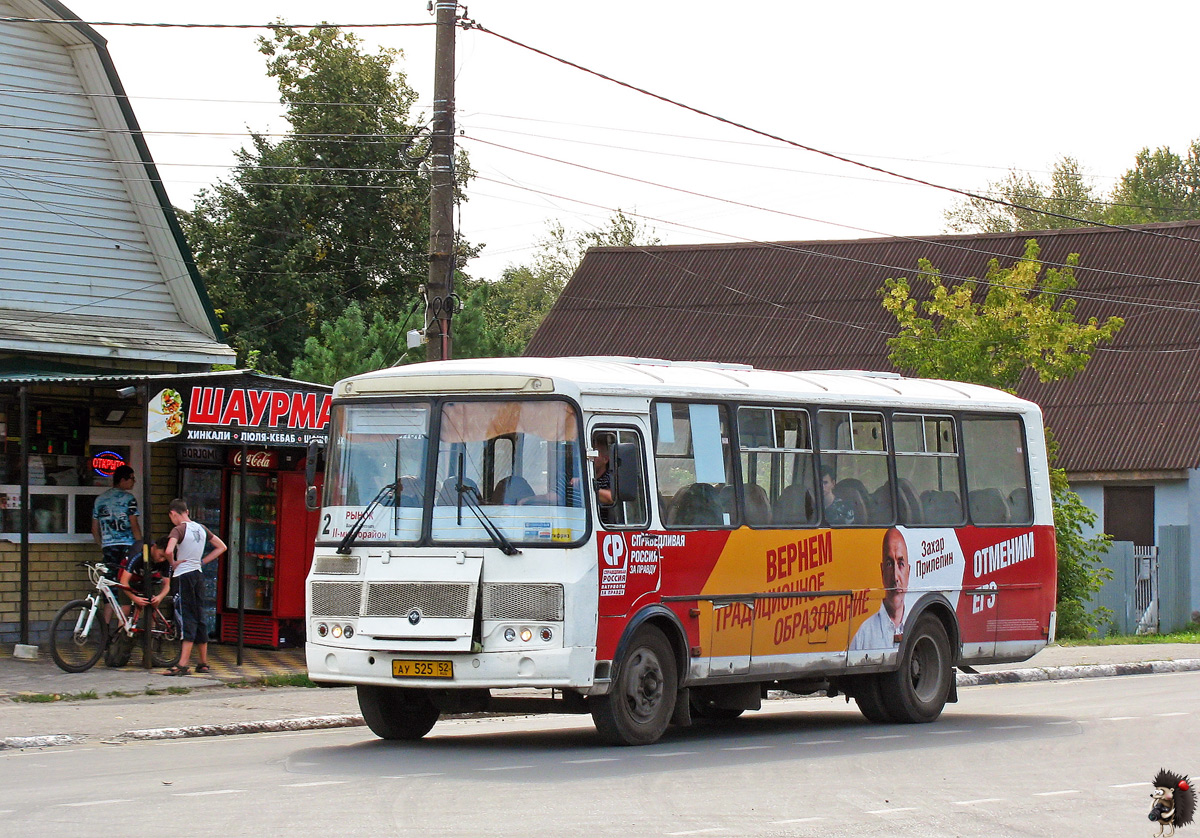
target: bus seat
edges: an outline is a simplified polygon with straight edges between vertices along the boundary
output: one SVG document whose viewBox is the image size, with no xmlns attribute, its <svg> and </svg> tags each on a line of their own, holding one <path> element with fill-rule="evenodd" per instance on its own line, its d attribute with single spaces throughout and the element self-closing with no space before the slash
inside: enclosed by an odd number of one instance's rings
<svg viewBox="0 0 1200 838">
<path fill-rule="evenodd" d="M 872 503 L 864 485 L 861 481 L 855 478 L 848 478 L 835 484 L 834 491 L 835 496 L 849 505 L 854 513 L 854 522 L 859 524 L 868 523 L 872 520 L 868 510 Z"/>
<path fill-rule="evenodd" d="M 675 495 L 668 513 L 668 526 L 724 526 L 724 519 L 719 507 L 715 491 L 711 485 L 704 483 L 694 483 L 684 487 Z"/>
<path fill-rule="evenodd" d="M 909 526 L 921 526 L 924 522 L 923 507 L 910 481 L 905 478 L 899 478 L 897 485 L 897 497 L 899 508 L 899 520 L 901 524 Z"/>
<path fill-rule="evenodd" d="M 925 525 L 956 525 L 962 522 L 962 508 L 957 494 L 951 491 L 928 490 L 920 495 L 924 514 Z"/>
<path fill-rule="evenodd" d="M 494 505 L 516 505 L 529 498 L 534 496 L 534 491 L 526 479 L 519 475 L 510 475 L 499 480 L 491 492 L 488 502 Z"/>
<path fill-rule="evenodd" d="M 811 493 L 807 491 L 802 484 L 796 483 L 783 488 L 772 507 L 771 519 L 774 524 L 781 525 L 810 524 L 815 522 L 815 507 Z"/>
<path fill-rule="evenodd" d="M 893 500 L 890 485 L 886 482 L 870 494 L 870 504 L 868 508 L 869 523 L 876 524 L 890 524 L 894 521 Z"/>
<path fill-rule="evenodd" d="M 998 489 L 990 487 L 969 492 L 968 501 L 973 522 L 979 524 L 1005 524 L 1009 522 L 1008 506 L 1003 496 Z"/>
<path fill-rule="evenodd" d="M 1010 511 L 1010 522 L 1027 522 L 1032 519 L 1030 502 L 1028 490 L 1024 488 L 1019 488 L 1013 490 L 1008 497 L 1008 503 Z"/>
<path fill-rule="evenodd" d="M 458 502 L 458 493 L 457 489 L 458 481 L 458 477 L 453 475 L 444 481 L 436 496 L 435 501 L 435 505 L 452 506 L 457 506 Z M 474 490 L 476 500 L 480 497 L 477 484 L 471 478 L 465 478 L 462 482 L 466 486 Z"/>
<path fill-rule="evenodd" d="M 772 521 L 772 508 L 765 489 L 757 484 L 749 484 L 744 487 L 746 523 L 755 526 L 763 526 L 770 525 Z"/>
</svg>

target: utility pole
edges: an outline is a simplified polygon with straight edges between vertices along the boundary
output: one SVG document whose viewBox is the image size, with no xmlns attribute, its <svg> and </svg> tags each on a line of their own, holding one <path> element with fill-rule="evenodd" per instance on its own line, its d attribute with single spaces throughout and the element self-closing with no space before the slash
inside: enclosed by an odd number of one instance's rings
<svg viewBox="0 0 1200 838">
<path fill-rule="evenodd" d="M 436 0 L 436 43 L 433 115 L 428 163 L 430 174 L 430 200 L 429 277 L 426 292 L 426 299 L 431 316 L 427 332 L 426 361 L 452 358 L 451 326 L 455 305 L 453 282 L 454 260 L 454 224 L 453 219 L 454 197 L 454 109 L 455 28 L 458 4 L 455 0 Z"/>
</svg>

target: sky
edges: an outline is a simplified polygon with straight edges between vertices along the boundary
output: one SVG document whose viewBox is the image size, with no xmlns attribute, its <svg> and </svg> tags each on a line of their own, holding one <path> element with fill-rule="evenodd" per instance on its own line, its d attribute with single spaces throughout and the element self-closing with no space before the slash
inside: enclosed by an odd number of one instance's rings
<svg viewBox="0 0 1200 838">
<path fill-rule="evenodd" d="M 944 186 L 980 192 L 1015 168 L 1045 179 L 1059 155 L 1075 156 L 1100 190 L 1109 191 L 1142 147 L 1168 146 L 1182 153 L 1200 134 L 1200 120 L 1186 91 L 1194 70 L 1193 34 L 1200 28 L 1200 2 L 1153 2 L 1139 6 L 1063 0 L 993 4 L 958 2 L 778 2 L 771 4 L 650 0 L 478 0 L 467 5 L 469 16 L 487 29 L 665 97 L 794 142 Z M 576 232 L 602 228 L 617 208 L 631 214 L 664 244 L 822 240 L 945 232 L 944 212 L 962 199 L 942 189 L 912 184 L 756 135 L 618 86 L 478 31 L 457 31 L 456 128 L 477 174 L 456 221 L 466 239 L 485 248 L 464 270 L 474 277 L 496 279 L 507 266 L 529 262 L 552 221 Z M 173 203 L 187 209 L 199 190 L 227 176 L 235 151 L 248 143 L 248 131 L 286 131 L 278 93 L 255 46 L 256 31 L 100 26 Z M 343 0 L 339 3 L 211 0 L 203 4 L 100 0 L 64 0 L 85 21 L 204 23 L 364 23 L 433 21 L 425 0 Z M 432 97 L 434 27 L 354 30 L 369 45 L 403 49 L 402 70 L 419 96 L 417 112 L 428 116 Z"/>
</svg>

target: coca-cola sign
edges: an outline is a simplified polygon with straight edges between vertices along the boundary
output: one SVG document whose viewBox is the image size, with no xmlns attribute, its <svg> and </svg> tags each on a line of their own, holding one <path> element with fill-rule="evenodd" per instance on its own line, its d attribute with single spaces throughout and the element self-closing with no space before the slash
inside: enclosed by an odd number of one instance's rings
<svg viewBox="0 0 1200 838">
<path fill-rule="evenodd" d="M 279 457 L 276 452 L 259 450 L 247 452 L 246 461 L 247 468 L 258 469 L 276 469 L 279 465 Z M 241 468 L 242 463 L 242 452 L 239 448 L 229 452 L 229 461 L 231 465 Z"/>
</svg>

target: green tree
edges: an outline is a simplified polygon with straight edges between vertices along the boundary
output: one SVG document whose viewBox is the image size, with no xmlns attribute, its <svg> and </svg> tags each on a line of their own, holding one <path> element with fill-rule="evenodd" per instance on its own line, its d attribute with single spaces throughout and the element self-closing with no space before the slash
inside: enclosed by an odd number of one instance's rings
<svg viewBox="0 0 1200 838">
<path fill-rule="evenodd" d="M 884 308 L 897 318 L 899 333 L 889 341 L 891 362 L 898 368 L 925 377 L 971 382 L 1014 392 L 1027 369 L 1046 382 L 1069 378 L 1083 369 L 1097 346 L 1111 340 L 1124 322 L 1115 316 L 1100 324 L 1094 317 L 1081 324 L 1074 317 L 1075 301 L 1068 295 L 1075 287 L 1074 271 L 1079 255 L 1071 254 L 1064 268 L 1043 270 L 1036 239 L 1029 240 L 1023 257 L 1005 269 L 993 258 L 983 281 L 972 277 L 957 284 L 946 283 L 929 260 L 919 260 L 919 289 L 915 292 L 908 278 L 889 278 L 881 290 Z M 1096 628 L 1104 614 L 1087 611 L 1087 603 L 1109 573 L 1099 563 L 1109 540 L 1104 534 L 1088 539 L 1083 530 L 1095 524 L 1095 517 L 1069 487 L 1062 469 L 1050 468 L 1058 557 L 1058 629 L 1061 637 L 1082 636 Z M 1047 453 L 1054 462 L 1054 445 L 1049 444 Z"/>
<path fill-rule="evenodd" d="M 417 96 L 395 66 L 401 53 L 386 48 L 369 55 L 355 35 L 334 29 L 315 29 L 305 34 L 285 27 L 258 41 L 270 76 L 277 81 L 290 129 L 281 139 L 255 132 L 230 178 L 200 193 L 193 212 L 185 215 L 185 227 L 201 271 L 242 361 L 257 349 L 262 371 L 287 374 L 320 324 L 338 316 L 351 303 L 396 317 L 409 308 L 427 272 L 429 182 L 414 159 L 427 148 L 409 112 Z M 460 188 L 470 175 L 465 159 L 460 159 L 457 176 Z"/>
<path fill-rule="evenodd" d="M 1134 167 L 1123 175 L 1112 196 L 1113 205 L 1108 214 L 1108 222 L 1116 224 L 1135 224 L 1200 218 L 1200 140 L 1193 142 L 1185 156 L 1181 157 L 1164 146 L 1152 152 L 1146 147 L 1138 153 Z"/>
<path fill-rule="evenodd" d="M 560 222 L 551 223 L 530 264 L 508 267 L 497 281 L 465 281 L 460 285 L 464 311 L 455 320 L 455 357 L 495 357 L 520 355 L 574 273 L 588 248 L 603 246 L 648 246 L 658 244 L 659 240 L 653 233 L 621 210 L 617 210 L 604 227 L 573 233 Z"/>
<path fill-rule="evenodd" d="M 291 374 L 296 379 L 331 384 L 343 378 L 394 365 L 407 354 L 406 332 L 409 326 L 406 321 L 390 317 L 378 311 L 368 320 L 358 302 L 351 302 L 338 318 L 320 323 L 319 334 L 307 337 L 303 353 L 293 363 Z"/>
<path fill-rule="evenodd" d="M 1048 183 L 1037 180 L 1028 173 L 1012 171 L 1002 180 L 990 183 L 985 193 L 1018 206 L 1007 206 L 978 198 L 965 199 L 945 213 L 948 231 L 956 232 L 1008 232 L 1026 230 L 1057 229 L 1081 226 L 1080 222 L 1056 216 L 1069 216 L 1087 221 L 1103 221 L 1107 211 L 1107 205 L 1083 172 L 1078 160 L 1067 155 L 1056 160 Z"/>
</svg>

